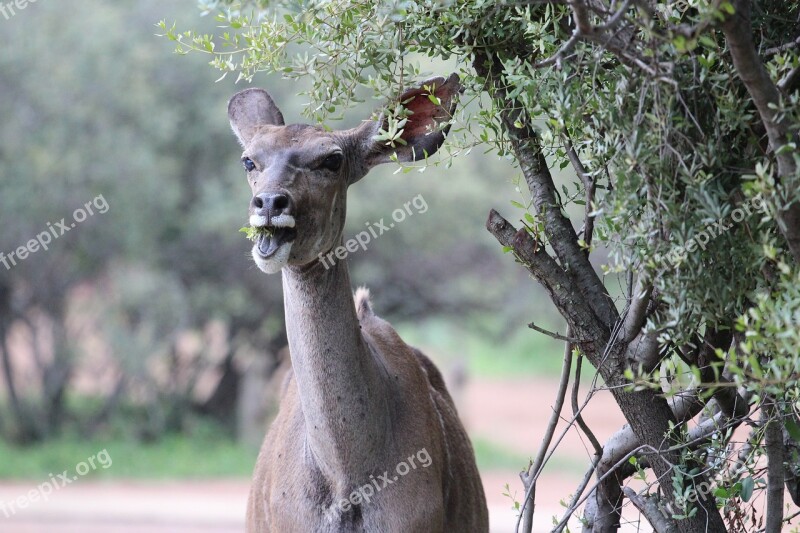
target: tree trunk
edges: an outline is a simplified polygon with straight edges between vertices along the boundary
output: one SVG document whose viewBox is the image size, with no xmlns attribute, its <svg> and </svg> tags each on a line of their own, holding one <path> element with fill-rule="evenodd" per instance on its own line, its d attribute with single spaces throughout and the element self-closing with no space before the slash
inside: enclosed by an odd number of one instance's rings
<svg viewBox="0 0 800 533">
<path fill-rule="evenodd" d="M 548 242 L 555 252 L 556 258 L 552 258 L 525 230 L 518 232 L 493 211 L 487 224 L 488 228 L 505 246 L 510 246 L 532 263 L 529 268 L 550 293 L 554 303 L 566 320 L 578 345 L 611 389 L 613 395 L 641 445 L 648 447 L 650 465 L 662 486 L 667 503 L 674 503 L 671 479 L 673 465 L 680 464 L 680 453 L 667 450 L 678 443 L 669 437 L 669 430 L 677 422 L 666 399 L 652 390 L 628 392 L 625 377 L 627 345 L 610 333 L 616 329 L 619 316 L 598 276 L 578 242 L 577 234 L 558 201 L 554 183 L 542 151 L 538 136 L 530 125 L 520 124 L 520 105 L 508 100 L 502 84 L 502 71 L 496 58 L 483 51 L 476 53 L 474 63 L 477 73 L 487 80 L 490 94 L 500 108 L 500 118 L 531 194 L 533 206 L 542 222 Z M 702 509 L 692 517 L 677 522 L 678 529 L 684 533 L 726 533 L 726 528 L 713 498 L 702 495 L 698 502 Z M 615 499 L 600 508 L 608 510 L 597 517 L 593 533 L 615 531 L 619 528 L 617 496 L 601 489 L 596 495 Z M 706 480 L 698 478 L 697 484 Z"/>
<path fill-rule="evenodd" d="M 11 288 L 7 284 L 0 282 L 0 364 L 8 395 L 11 412 L 16 428 L 15 434 L 9 437 L 21 443 L 27 443 L 39 440 L 41 436 L 18 394 L 7 336 L 13 319 L 11 308 Z"/>
</svg>

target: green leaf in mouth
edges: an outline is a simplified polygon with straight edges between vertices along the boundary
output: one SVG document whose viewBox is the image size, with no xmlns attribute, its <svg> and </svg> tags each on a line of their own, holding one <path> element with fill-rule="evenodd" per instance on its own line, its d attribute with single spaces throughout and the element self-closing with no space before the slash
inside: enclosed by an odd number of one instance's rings
<svg viewBox="0 0 800 533">
<path fill-rule="evenodd" d="M 249 240 L 254 241 L 260 236 L 265 235 L 263 236 L 271 237 L 273 234 L 273 230 L 270 228 L 262 226 L 258 227 L 252 226 L 245 226 L 240 228 L 239 232 L 244 233 Z"/>
</svg>

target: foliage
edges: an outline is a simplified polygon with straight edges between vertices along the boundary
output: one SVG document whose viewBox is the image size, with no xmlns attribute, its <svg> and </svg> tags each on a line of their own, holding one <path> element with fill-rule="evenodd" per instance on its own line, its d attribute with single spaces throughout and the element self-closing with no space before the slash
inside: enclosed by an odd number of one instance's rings
<svg viewBox="0 0 800 533">
<path fill-rule="evenodd" d="M 561 289 L 591 300 L 591 281 L 564 259 L 576 244 L 588 253 L 609 250 L 604 272 L 627 282 L 620 320 L 603 326 L 618 332 L 637 298 L 646 298 L 643 324 L 622 344 L 612 335 L 607 347 L 581 345 L 607 382 L 630 385 L 625 392 L 614 388 L 621 406 L 629 409 L 625 395 L 647 391 L 696 394 L 711 407 L 699 415 L 698 423 L 716 419 L 726 388 L 748 403 L 746 415 L 732 415 L 707 435 L 708 445 L 690 453 L 688 420 L 672 420 L 680 427 L 662 428 L 679 463 L 670 469 L 674 491 L 664 482 L 664 497 L 675 505 L 689 485 L 706 476 L 723 486 L 741 487 L 755 476 L 754 466 L 735 465 L 732 430 L 764 406 L 760 428 L 779 423 L 796 410 L 800 324 L 797 256 L 790 247 L 800 228 L 790 217 L 797 204 L 800 158 L 795 140 L 800 126 L 796 21 L 800 3 L 759 2 L 746 19 L 749 2 L 606 3 L 506 2 L 440 0 L 375 2 L 366 0 L 243 2 L 232 0 L 201 3 L 208 12 L 214 12 L 221 29 L 213 35 L 181 30 L 162 21 L 161 28 L 181 53 L 209 53 L 213 67 L 246 80 L 265 72 L 308 83 L 306 116 L 315 121 L 337 119 L 368 96 L 381 98 L 428 77 L 427 66 L 457 68 L 465 89 L 449 146 L 451 156 L 480 145 L 519 164 L 532 196 L 518 205 L 535 252 L 543 249 L 555 258 L 577 288 L 564 288 L 546 276 L 514 246 L 504 243 L 547 287 L 557 306 Z M 554 168 L 574 167 L 574 180 L 554 193 L 555 204 L 547 203 L 547 179 L 539 154 Z M 573 243 L 568 231 L 558 232 L 559 217 L 585 211 L 580 238 Z M 654 365 L 630 355 L 634 340 L 658 339 Z M 689 527 L 698 510 L 686 508 L 673 513 L 681 528 Z M 749 439 L 757 455 L 767 452 L 762 430 Z M 574 330 L 583 326 L 565 303 L 560 309 Z M 741 508 L 728 517 L 731 528 L 742 522 Z M 753 32 L 757 43 L 751 43 L 731 40 Z M 705 469 L 695 470 L 714 456 L 725 458 Z M 741 59 L 750 46 L 756 62 Z M 581 302 L 597 314 L 599 302 Z M 768 80 L 756 76 L 761 64 Z"/>
<path fill-rule="evenodd" d="M 60 472 L 69 466 L 85 460 L 88 454 L 106 449 L 113 462 L 110 468 L 98 468 L 89 472 L 88 478 L 117 479 L 207 479 L 212 478 L 249 477 L 256 457 L 256 451 L 238 443 L 229 436 L 222 426 L 213 421 L 193 420 L 191 426 L 182 432 L 166 434 L 158 442 L 144 443 L 124 433 L 116 435 L 112 433 L 90 439 L 70 432 L 52 440 L 22 449 L 0 441 L 0 453 L 5 457 L 14 456 L 15 461 L 5 461 L 0 468 L 0 479 L 28 479 L 38 481 L 44 479 L 52 472 Z M 119 420 L 120 426 L 125 421 Z"/>
<path fill-rule="evenodd" d="M 151 406 L 148 432 L 156 435 L 179 422 L 196 399 L 188 381 L 168 393 L 153 374 L 154 360 L 166 359 L 184 332 L 205 329 L 213 320 L 225 322 L 233 346 L 272 339 L 282 329 L 278 323 L 269 328 L 253 314 L 264 316 L 281 299 L 275 286 L 264 285 L 244 260 L 244 245 L 236 236 L 241 205 L 247 205 L 246 190 L 234 187 L 235 144 L 223 119 L 205 109 L 223 109 L 229 90 L 215 85 L 200 61 L 163 61 L 164 45 L 152 36 L 154 14 L 176 9 L 161 2 L 123 2 L 113 6 L 91 1 L 86 7 L 87 18 L 64 25 L 75 14 L 71 7 L 55 3 L 38 6 L 36 19 L 31 10 L 3 28 L 1 110 L 7 119 L 0 130 L 5 164 L 0 171 L 0 204 L 4 218 L 0 249 L 7 254 L 66 216 L 68 225 L 74 210 L 101 194 L 108 201 L 108 212 L 94 215 L 12 269 L 0 268 L 0 337 L 4 364 L 3 389 L 15 388 L 17 401 L 9 403 L 11 418 L 6 418 L 2 434 L 22 442 L 52 437 L 70 423 L 64 400 L 77 381 L 93 378 L 108 397 L 108 406 L 98 408 L 97 431 L 123 398 L 135 397 Z M 33 348 L 38 362 L 34 372 L 27 371 L 26 356 Z M 201 368 L 211 369 L 217 362 L 203 352 Z M 224 194 L 230 203 L 217 201 Z"/>
<path fill-rule="evenodd" d="M 112 4 L 91 1 L 79 12 L 60 2 L 41 2 L 4 25 L 0 40 L 0 111 L 5 119 L 0 127 L 0 208 L 3 214 L 0 249 L 5 256 L 63 218 L 68 225 L 74 210 L 102 194 L 109 211 L 94 215 L 10 269 L 0 263 L 0 364 L 0 437 L 15 442 L 36 442 L 76 431 L 101 439 L 125 411 L 137 442 L 150 442 L 189 427 L 198 410 L 224 420 L 230 431 L 237 422 L 234 401 L 214 407 L 211 398 L 236 398 L 237 377 L 245 375 L 253 358 L 263 358 L 273 369 L 277 352 L 285 345 L 280 278 L 268 278 L 255 268 L 248 253 L 251 245 L 237 233 L 251 197 L 239 163 L 239 149 L 224 116 L 227 99 L 239 88 L 231 79 L 216 84 L 203 58 L 170 57 L 170 44 L 155 37 L 154 23 L 162 16 L 181 18 L 210 33 L 215 21 L 201 18 L 185 0 L 135 2 L 126 0 Z M 409 185 L 434 208 L 371 244 L 368 253 L 352 254 L 353 280 L 372 286 L 377 310 L 409 329 L 432 315 L 458 325 L 454 334 L 483 349 L 507 332 L 495 317 L 513 317 L 536 293 L 532 287 L 518 289 L 525 276 L 508 265 L 505 275 L 492 278 L 486 274 L 504 266 L 501 258 L 486 259 L 492 238 L 472 229 L 482 223 L 484 206 L 508 196 L 496 183 L 506 179 L 507 164 L 473 157 L 457 162 L 451 170 L 462 178 L 444 189 L 420 172 L 393 178 L 389 168 L 353 190 L 346 233 L 352 236 L 368 222 L 386 217 L 409 197 Z M 287 111 L 303 107 L 291 92 L 298 86 L 276 83 L 269 90 Z M 88 420 L 76 420 L 72 395 L 101 397 Z M 552 343 L 518 342 L 516 351 L 552 349 Z M 442 236 L 428 235 L 428 222 L 442 227 Z M 133 415 L 123 407 L 133 401 L 143 408 Z M 368 109 L 352 114 L 351 124 L 368 115 Z M 497 302 L 486 299 L 486 291 L 505 296 Z M 462 324 L 463 309 L 470 309 L 468 320 Z M 479 176 L 498 176 L 494 184 Z M 466 349 L 454 355 L 468 358 Z"/>
<path fill-rule="evenodd" d="M 250 226 L 245 226 L 241 228 L 240 227 L 239 232 L 245 234 L 248 240 L 255 241 L 259 236 L 263 235 L 268 237 L 272 235 L 272 232 L 270 228 L 263 226 L 258 227 Z"/>
</svg>

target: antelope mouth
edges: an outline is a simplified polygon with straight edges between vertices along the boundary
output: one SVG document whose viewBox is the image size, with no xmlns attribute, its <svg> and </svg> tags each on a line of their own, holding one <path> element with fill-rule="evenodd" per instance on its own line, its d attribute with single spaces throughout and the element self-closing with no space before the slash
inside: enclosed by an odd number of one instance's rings
<svg viewBox="0 0 800 533">
<path fill-rule="evenodd" d="M 271 233 L 263 233 L 258 236 L 255 242 L 255 246 L 260 256 L 264 259 L 272 258 L 283 245 L 291 243 L 295 240 L 297 233 L 296 229 L 292 228 L 271 227 L 267 226 L 266 228 Z"/>
<path fill-rule="evenodd" d="M 250 217 L 251 226 L 257 231 L 254 248 L 260 257 L 265 260 L 273 258 L 276 254 L 283 246 L 294 242 L 297 236 L 296 224 L 293 216 L 283 214 L 267 220 L 267 217 L 254 215 Z"/>
</svg>

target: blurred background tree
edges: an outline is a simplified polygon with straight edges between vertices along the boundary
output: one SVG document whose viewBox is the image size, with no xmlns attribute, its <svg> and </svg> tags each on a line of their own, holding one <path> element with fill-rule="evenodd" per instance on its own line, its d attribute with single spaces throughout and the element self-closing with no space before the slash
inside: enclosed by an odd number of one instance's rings
<svg viewBox="0 0 800 533">
<path fill-rule="evenodd" d="M 216 24 L 212 17 L 202 18 L 191 1 L 126 0 L 112 3 L 89 0 L 76 18 L 73 7 L 60 2 L 41 2 L 3 27 L 0 36 L 0 115 L 0 199 L 3 221 L 0 250 L 8 254 L 101 194 L 109 207 L 11 268 L 0 267 L 0 434 L 9 442 L 24 444 L 72 435 L 151 442 L 172 434 L 191 433 L 200 424 L 222 424 L 226 435 L 235 435 L 244 381 L 257 373 L 265 384 L 278 367 L 285 344 L 280 279 L 259 273 L 248 256 L 249 244 L 237 230 L 245 221 L 249 199 L 237 145 L 224 114 L 228 97 L 244 85 L 229 78 L 219 83 L 204 58 L 170 55 L 171 44 L 154 36 L 159 18 L 175 18 L 209 33 Z M 380 312 L 398 325 L 408 338 L 440 351 L 438 359 L 454 372 L 513 373 L 557 368 L 557 363 L 529 361 L 528 352 L 552 349 L 556 343 L 516 332 L 534 315 L 524 305 L 537 294 L 522 272 L 502 260 L 482 226 L 488 206 L 516 196 L 510 184 L 515 174 L 507 161 L 476 156 L 459 160 L 452 169 L 396 175 L 387 168 L 353 190 L 348 231 L 351 235 L 422 193 L 429 207 L 351 258 L 354 282 L 371 286 Z M 298 115 L 308 99 L 296 95 L 299 86 L 266 76 L 256 81 L 269 88 L 288 115 Z M 346 122 L 357 123 L 381 103 L 376 99 L 349 113 Z M 495 344 L 505 337 L 514 348 L 498 357 Z M 533 312 L 555 328 L 543 308 Z M 263 423 L 251 439 L 261 439 Z"/>
</svg>

